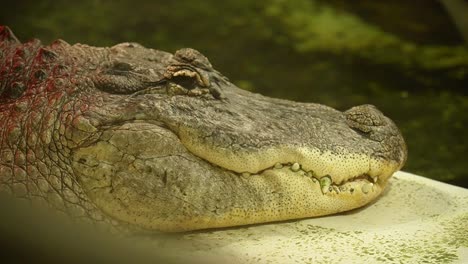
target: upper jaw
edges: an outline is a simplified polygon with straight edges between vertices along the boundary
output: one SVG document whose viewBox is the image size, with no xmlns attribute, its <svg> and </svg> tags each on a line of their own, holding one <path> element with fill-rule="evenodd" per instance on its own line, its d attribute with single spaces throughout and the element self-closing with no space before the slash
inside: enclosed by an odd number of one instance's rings
<svg viewBox="0 0 468 264">
<path fill-rule="evenodd" d="M 397 170 L 403 165 L 397 161 L 389 160 L 374 156 L 368 153 L 356 153 L 351 152 L 345 148 L 336 148 L 333 150 L 322 150 L 312 146 L 299 146 L 294 144 L 288 145 L 275 145 L 267 147 L 244 149 L 231 149 L 227 147 L 219 147 L 202 140 L 205 138 L 196 131 L 189 129 L 180 129 L 178 135 L 183 145 L 193 154 L 211 163 L 226 169 L 237 173 L 260 174 L 267 169 L 274 168 L 275 164 L 290 165 L 296 164 L 302 170 L 313 175 L 318 179 L 326 176 L 330 178 L 332 183 L 339 185 L 358 177 L 365 176 L 372 182 L 384 182 Z"/>
<path fill-rule="evenodd" d="M 238 97 L 232 97 L 231 102 L 226 105 L 227 111 L 233 112 L 228 121 L 223 123 L 217 121 L 217 117 L 201 121 L 196 128 L 184 122 L 174 130 L 185 147 L 193 154 L 227 170 L 239 173 L 259 174 L 279 163 L 284 165 L 297 163 L 303 171 L 311 173 L 318 179 L 328 176 L 334 184 L 339 185 L 360 177 L 368 179 L 372 183 L 384 183 L 396 171 L 402 167 L 406 159 L 407 152 L 405 143 L 395 124 L 374 107 L 369 105 L 359 106 L 344 112 L 340 112 L 328 107 L 298 103 L 255 95 L 256 99 L 234 100 Z M 281 111 L 292 114 L 284 115 Z M 246 104 L 253 106 L 249 108 Z"/>
<path fill-rule="evenodd" d="M 277 164 L 291 164 L 298 163 L 303 171 L 312 173 L 318 178 L 329 176 L 334 183 L 339 185 L 358 177 L 365 176 L 375 183 L 384 182 L 405 163 L 407 155 L 406 145 L 402 136 L 395 124 L 372 105 L 361 105 L 342 112 L 325 106 L 307 103 L 300 103 L 267 97 L 242 91 L 233 88 L 227 93 L 229 101 L 222 103 L 225 112 L 230 113 L 228 122 L 219 123 L 216 116 L 212 116 L 206 121 L 202 119 L 197 128 L 185 124 L 179 125 L 175 131 L 186 148 L 195 155 L 221 167 L 239 173 L 257 174 Z M 200 109 L 210 109 L 208 106 Z M 198 116 L 203 117 L 204 112 Z"/>
</svg>

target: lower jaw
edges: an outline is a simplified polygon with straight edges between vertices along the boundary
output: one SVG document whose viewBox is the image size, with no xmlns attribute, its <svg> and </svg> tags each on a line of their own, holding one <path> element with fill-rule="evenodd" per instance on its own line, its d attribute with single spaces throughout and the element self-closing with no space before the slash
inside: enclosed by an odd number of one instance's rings
<svg viewBox="0 0 468 264">
<path fill-rule="evenodd" d="M 322 209 L 327 212 L 320 215 L 328 214 L 328 210 L 332 213 L 340 211 L 346 211 L 361 206 L 374 199 L 381 193 L 385 186 L 385 182 L 380 180 L 375 183 L 372 178 L 365 175 L 360 176 L 348 181 L 338 184 L 332 182 L 330 177 L 326 176 L 319 178 L 315 177 L 309 173 L 300 170 L 295 172 L 288 167 L 284 167 L 279 169 L 272 169 L 266 170 L 258 175 L 251 175 L 248 177 L 243 176 L 245 180 L 254 186 L 258 186 L 259 190 L 272 191 L 272 193 L 281 193 L 291 198 L 287 200 L 293 200 L 300 197 L 307 200 L 299 203 L 303 204 L 310 203 Z"/>
<path fill-rule="evenodd" d="M 281 169 L 267 170 L 259 175 L 252 175 L 246 179 L 250 185 L 270 194 L 264 197 L 267 202 L 265 214 L 270 216 L 272 221 L 277 221 L 313 217 L 327 215 L 351 210 L 365 205 L 376 199 L 381 193 L 385 186 L 385 183 L 381 182 L 374 183 L 370 182 L 365 177 L 337 185 L 333 184 L 327 185 L 323 185 L 320 180 L 309 176 L 305 173 L 292 172 L 289 168 L 285 167 Z M 261 217 L 257 217 L 260 222 L 267 222 Z"/>
<path fill-rule="evenodd" d="M 245 183 L 252 187 L 260 194 L 256 204 L 249 204 L 228 210 L 221 214 L 181 220 L 177 226 L 170 227 L 164 231 L 181 231 L 227 227 L 300 219 L 328 215 L 351 210 L 365 205 L 377 198 L 384 188 L 385 183 L 373 183 L 368 190 L 364 187 L 365 193 L 362 187 L 371 184 L 365 179 L 359 179 L 338 185 L 330 185 L 331 191 L 324 192 L 319 180 L 291 171 L 289 167 L 279 169 L 268 169 L 257 175 L 246 175 L 242 176 Z"/>
</svg>

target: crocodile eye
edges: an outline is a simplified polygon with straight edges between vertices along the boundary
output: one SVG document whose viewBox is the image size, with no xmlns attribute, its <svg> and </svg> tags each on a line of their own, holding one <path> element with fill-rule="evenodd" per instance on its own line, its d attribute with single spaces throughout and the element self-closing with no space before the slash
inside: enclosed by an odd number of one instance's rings
<svg viewBox="0 0 468 264">
<path fill-rule="evenodd" d="M 184 64 L 175 64 L 167 67 L 164 76 L 168 83 L 168 94 L 175 95 L 182 95 L 197 96 L 210 93 L 217 99 L 221 97 L 219 92 L 216 88 L 211 87 L 208 75 L 202 71 L 200 71 L 190 65 Z"/>
<path fill-rule="evenodd" d="M 183 87 L 188 90 L 192 90 L 192 89 L 196 88 L 198 83 L 196 73 L 191 71 L 183 70 L 184 71 L 179 71 L 177 75 L 175 75 L 171 76 L 170 80 L 175 83 Z"/>
<path fill-rule="evenodd" d="M 210 87 L 209 77 L 204 74 L 200 72 L 196 69 L 188 65 L 180 64 L 178 65 L 174 65 L 168 66 L 165 73 L 164 72 L 164 77 L 169 80 L 180 85 L 189 90 L 195 88 L 195 86 L 204 87 Z"/>
</svg>

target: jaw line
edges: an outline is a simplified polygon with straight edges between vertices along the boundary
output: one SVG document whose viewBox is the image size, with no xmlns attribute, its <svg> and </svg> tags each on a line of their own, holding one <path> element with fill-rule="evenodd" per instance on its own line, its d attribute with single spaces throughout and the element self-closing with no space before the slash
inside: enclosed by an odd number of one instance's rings
<svg viewBox="0 0 468 264">
<path fill-rule="evenodd" d="M 371 191 L 374 191 L 375 187 L 382 189 L 386 184 L 387 179 L 379 179 L 379 177 L 371 177 L 367 174 L 364 174 L 348 178 L 339 183 L 333 181 L 332 177 L 328 175 L 320 177 L 314 174 L 312 170 L 307 171 L 302 169 L 302 166 L 297 163 L 276 163 L 275 165 L 254 173 L 245 172 L 241 173 L 229 170 L 221 167 L 222 169 L 230 172 L 246 180 L 251 177 L 268 177 L 278 172 L 285 173 L 293 177 L 302 177 L 310 179 L 314 183 L 318 184 L 323 194 L 337 193 L 338 194 L 345 191 L 353 193 L 357 189 L 366 194 Z"/>
</svg>

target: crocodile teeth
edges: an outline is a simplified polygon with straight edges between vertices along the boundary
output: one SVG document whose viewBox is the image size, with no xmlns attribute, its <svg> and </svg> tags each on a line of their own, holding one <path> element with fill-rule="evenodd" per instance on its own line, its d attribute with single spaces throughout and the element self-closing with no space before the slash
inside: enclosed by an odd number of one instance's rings
<svg viewBox="0 0 468 264">
<path fill-rule="evenodd" d="M 340 191 L 340 189 L 336 186 L 333 185 L 332 187 L 333 191 L 335 191 L 337 193 L 341 192 Z"/>
<path fill-rule="evenodd" d="M 372 178 L 374 183 L 376 183 L 378 180 L 378 176 Z"/>
<path fill-rule="evenodd" d="M 365 183 L 362 187 L 361 189 L 363 193 L 367 194 L 372 188 L 373 187 L 373 183 Z"/>
<path fill-rule="evenodd" d="M 295 162 L 297 163 L 295 163 L 291 166 L 291 170 L 294 172 L 300 171 L 299 170 L 301 166 L 300 167 L 299 163 Z"/>
<path fill-rule="evenodd" d="M 332 181 L 330 176 L 325 176 L 321 178 L 320 179 L 320 184 L 322 192 L 322 193 L 326 193 L 332 190 L 331 186 Z"/>
<path fill-rule="evenodd" d="M 282 164 L 278 162 L 278 164 L 277 162 L 274 166 L 275 169 L 279 169 L 283 168 L 283 165 Z"/>
<path fill-rule="evenodd" d="M 251 176 L 252 175 L 248 172 L 243 172 L 242 175 L 242 177 L 247 178 Z"/>
</svg>

